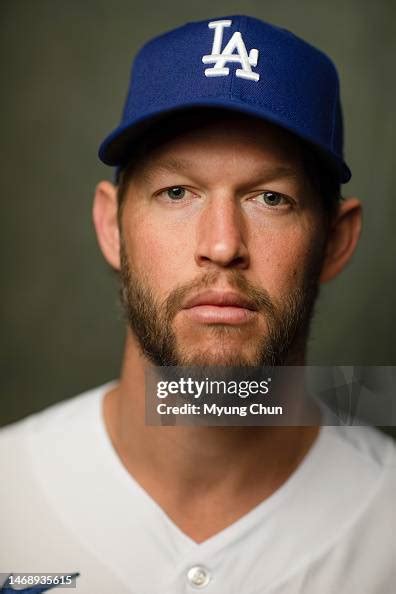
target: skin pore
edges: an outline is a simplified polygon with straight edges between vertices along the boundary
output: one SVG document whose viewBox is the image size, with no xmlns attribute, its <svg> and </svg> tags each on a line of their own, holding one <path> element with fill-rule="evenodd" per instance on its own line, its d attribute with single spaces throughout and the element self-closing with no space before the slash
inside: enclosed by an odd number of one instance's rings
<svg viewBox="0 0 396 594">
<path fill-rule="evenodd" d="M 303 167 L 300 146 L 292 135 L 264 122 L 235 114 L 200 122 L 163 140 L 138 162 L 129 180 L 120 214 L 118 212 L 116 188 L 108 182 L 98 183 L 94 204 L 94 221 L 100 247 L 108 263 L 120 272 L 123 302 L 128 323 L 120 383 L 104 397 L 104 420 L 112 443 L 125 468 L 184 533 L 199 543 L 222 530 L 275 492 L 298 466 L 318 436 L 318 427 L 156 427 L 144 425 L 144 372 L 147 366 L 163 364 L 229 365 L 304 364 L 309 325 L 319 285 L 337 275 L 349 261 L 359 237 L 362 210 L 356 198 L 343 201 L 330 226 L 326 227 L 322 203 L 309 184 Z M 243 298 L 246 307 L 190 307 L 193 299 L 206 291 L 216 296 L 228 292 Z"/>
</svg>

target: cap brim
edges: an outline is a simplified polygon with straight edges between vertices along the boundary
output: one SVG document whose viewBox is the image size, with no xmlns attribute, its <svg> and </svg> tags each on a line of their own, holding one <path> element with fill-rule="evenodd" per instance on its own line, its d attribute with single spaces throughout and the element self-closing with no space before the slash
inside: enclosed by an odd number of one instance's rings
<svg viewBox="0 0 396 594">
<path fill-rule="evenodd" d="M 138 118 L 116 128 L 102 143 L 99 149 L 99 158 L 103 163 L 120 168 L 127 164 L 134 145 L 140 137 L 148 133 L 175 114 L 186 112 L 199 108 L 204 109 L 217 108 L 246 114 L 272 123 L 294 134 L 301 139 L 311 144 L 313 148 L 317 151 L 328 164 L 337 176 L 340 183 L 347 183 L 351 177 L 351 173 L 346 163 L 335 154 L 318 145 L 313 138 L 283 120 L 270 111 L 258 110 L 252 107 L 234 100 L 227 101 L 221 100 L 210 100 L 206 99 L 164 109 L 157 109 L 153 112 L 149 112 Z"/>
</svg>

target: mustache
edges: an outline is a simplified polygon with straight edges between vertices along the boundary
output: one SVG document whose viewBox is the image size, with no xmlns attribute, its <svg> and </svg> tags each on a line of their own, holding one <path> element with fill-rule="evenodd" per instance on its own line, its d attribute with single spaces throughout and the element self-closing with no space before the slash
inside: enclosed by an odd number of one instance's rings
<svg viewBox="0 0 396 594">
<path fill-rule="evenodd" d="M 162 303 L 162 307 L 168 320 L 172 319 L 182 308 L 186 300 L 190 295 L 198 292 L 203 289 L 214 288 L 219 279 L 226 279 L 228 286 L 239 291 L 239 293 L 249 301 L 259 311 L 266 311 L 274 316 L 276 310 L 270 297 L 268 292 L 264 289 L 256 287 L 237 270 L 233 269 L 225 272 L 215 271 L 210 271 L 195 279 L 178 287 L 171 292 Z"/>
</svg>

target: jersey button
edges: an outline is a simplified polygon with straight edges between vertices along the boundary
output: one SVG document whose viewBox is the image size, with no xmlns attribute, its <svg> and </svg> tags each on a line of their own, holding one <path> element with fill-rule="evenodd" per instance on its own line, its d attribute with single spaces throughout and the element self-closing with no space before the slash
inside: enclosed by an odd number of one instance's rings
<svg viewBox="0 0 396 594">
<path fill-rule="evenodd" d="M 205 567 L 196 565 L 190 568 L 187 574 L 187 578 L 191 586 L 198 588 L 202 588 L 208 585 L 210 578 L 210 573 Z"/>
</svg>

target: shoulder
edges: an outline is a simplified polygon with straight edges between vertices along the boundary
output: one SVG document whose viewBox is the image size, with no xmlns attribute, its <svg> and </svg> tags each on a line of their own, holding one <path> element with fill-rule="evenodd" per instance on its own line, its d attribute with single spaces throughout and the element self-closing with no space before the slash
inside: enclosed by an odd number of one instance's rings
<svg viewBox="0 0 396 594">
<path fill-rule="evenodd" d="M 73 522 L 65 522 L 62 514 L 68 502 L 74 512 L 73 501 L 79 497 L 79 477 L 90 468 L 90 460 L 97 447 L 96 431 L 100 421 L 101 408 L 100 403 L 112 381 L 31 415 L 0 430 L 0 473 L 2 485 L 7 487 L 0 489 L 0 562 L 4 567 L 27 567 L 23 570 L 36 572 L 40 562 L 44 557 L 54 568 L 60 559 L 69 560 L 72 566 L 78 566 L 75 557 L 78 552 L 82 555 L 78 539 L 73 531 Z M 36 534 L 40 534 L 39 542 Z"/>
<path fill-rule="evenodd" d="M 354 484 L 354 488 L 350 489 L 353 493 L 360 488 L 365 488 L 365 502 L 369 499 L 370 494 L 374 497 L 378 492 L 395 494 L 396 484 L 396 445 L 393 439 L 376 428 L 367 426 L 339 426 L 335 427 L 323 427 L 324 439 L 328 451 L 330 463 L 336 467 L 339 481 L 344 482 L 346 494 L 348 490 L 348 485 Z"/>
<path fill-rule="evenodd" d="M 340 523 L 335 523 L 336 528 L 330 541 L 331 547 L 325 549 L 328 555 L 326 559 L 342 569 L 345 584 L 349 584 L 346 591 L 356 591 L 360 579 L 364 580 L 368 592 L 386 592 L 395 578 L 396 541 L 394 537 L 396 529 L 396 517 L 394 504 L 396 495 L 396 443 L 388 436 L 373 427 L 343 427 L 326 428 L 334 445 L 333 464 L 337 466 L 337 471 L 332 475 L 338 479 L 326 485 L 332 496 L 334 507 L 329 506 L 328 511 L 329 528 L 337 516 L 343 519 Z M 317 562 L 319 568 L 324 557 L 320 557 Z"/>
<path fill-rule="evenodd" d="M 328 475 L 334 480 L 326 485 L 345 513 L 344 529 L 340 533 L 347 539 L 354 535 L 354 540 L 360 547 L 373 548 L 372 553 L 375 554 L 375 547 L 387 547 L 389 551 L 383 553 L 382 558 L 386 559 L 390 553 L 390 548 L 396 555 L 396 544 L 394 538 L 396 527 L 396 515 L 394 511 L 394 503 L 396 495 L 396 445 L 393 439 L 373 427 L 324 427 L 332 451 L 329 459 L 334 468 L 328 470 Z"/>
<path fill-rule="evenodd" d="M 328 441 L 334 451 L 344 456 L 338 461 L 342 465 L 354 464 L 363 469 L 371 470 L 372 473 L 380 475 L 385 471 L 389 470 L 391 466 L 395 464 L 396 444 L 392 438 L 376 428 L 369 426 L 335 426 L 333 427 L 323 427 L 322 429 Z"/>
<path fill-rule="evenodd" d="M 3 479 L 10 483 L 14 479 L 29 475 L 32 456 L 34 452 L 36 444 L 46 444 L 47 449 L 56 447 L 64 435 L 69 435 L 90 422 L 93 415 L 97 413 L 101 397 L 114 382 L 112 381 L 103 385 L 93 388 L 68 399 L 52 405 L 36 413 L 31 414 L 20 420 L 0 428 L 0 467 Z"/>
</svg>

